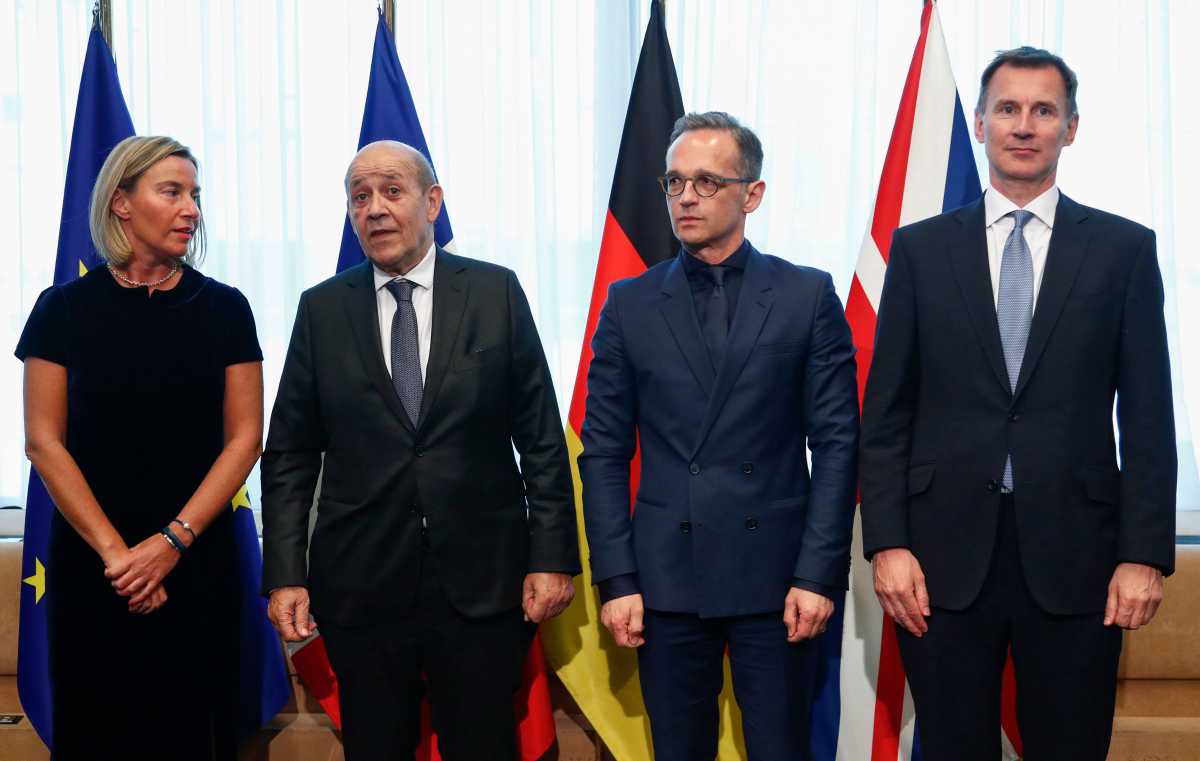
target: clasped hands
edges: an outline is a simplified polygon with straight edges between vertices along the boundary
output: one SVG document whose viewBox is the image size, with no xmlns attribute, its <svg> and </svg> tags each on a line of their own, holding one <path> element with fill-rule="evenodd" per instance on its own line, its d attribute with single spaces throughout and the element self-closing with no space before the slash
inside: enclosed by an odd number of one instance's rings
<svg viewBox="0 0 1200 761">
<path fill-rule="evenodd" d="M 123 546 L 104 558 L 105 574 L 118 595 L 129 598 L 128 609 L 131 613 L 146 614 L 158 609 L 167 601 L 167 594 L 161 583 L 179 561 L 180 554 L 157 532 L 131 548 Z M 191 537 L 181 537 L 180 541 L 190 546 Z"/>
<path fill-rule="evenodd" d="M 928 618 L 931 612 L 926 580 L 918 561 L 908 548 L 892 548 L 876 552 L 872 558 L 875 592 L 885 612 L 913 636 L 922 637 L 928 630 Z M 1163 579 L 1161 571 L 1151 566 L 1126 562 L 1117 565 L 1109 584 L 1103 624 L 1107 626 L 1115 625 L 1123 629 L 1136 629 L 1149 623 L 1156 613 L 1163 597 Z"/>
<path fill-rule="evenodd" d="M 788 642 L 793 643 L 813 638 L 825 631 L 827 623 L 834 610 L 834 603 L 827 597 L 810 591 L 792 587 L 785 598 L 783 618 Z M 612 599 L 602 605 L 600 618 L 618 646 L 633 648 L 639 647 L 645 642 L 644 619 L 644 606 L 642 594 L 631 594 Z"/>
</svg>

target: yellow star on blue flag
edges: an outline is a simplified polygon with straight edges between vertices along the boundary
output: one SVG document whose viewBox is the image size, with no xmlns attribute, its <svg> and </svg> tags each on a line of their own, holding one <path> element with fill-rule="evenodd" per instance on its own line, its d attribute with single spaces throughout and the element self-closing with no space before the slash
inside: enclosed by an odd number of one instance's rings
<svg viewBox="0 0 1200 761">
<path fill-rule="evenodd" d="M 231 501 L 232 509 L 235 511 L 240 508 L 250 508 L 251 506 L 247 487 L 244 483 Z"/>
<path fill-rule="evenodd" d="M 40 559 L 35 557 L 35 570 L 34 574 L 23 579 L 24 583 L 30 586 L 34 589 L 35 599 L 35 604 L 40 603 L 45 592 L 46 583 L 45 574 L 45 568 Z"/>
</svg>

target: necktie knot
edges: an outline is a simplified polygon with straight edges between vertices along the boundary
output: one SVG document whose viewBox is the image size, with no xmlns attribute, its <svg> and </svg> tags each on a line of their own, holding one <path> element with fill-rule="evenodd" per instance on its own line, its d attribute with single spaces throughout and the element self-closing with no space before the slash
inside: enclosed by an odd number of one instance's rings
<svg viewBox="0 0 1200 761">
<path fill-rule="evenodd" d="M 724 284 L 724 280 L 728 271 L 728 267 L 721 265 L 713 265 L 705 268 L 704 271 L 713 284 L 717 288 L 722 288 Z"/>
<path fill-rule="evenodd" d="M 397 302 L 411 302 L 414 283 L 403 279 L 398 279 L 388 282 L 385 286 Z"/>
<path fill-rule="evenodd" d="M 1023 230 L 1024 225 L 1026 224 L 1033 215 L 1032 212 L 1025 210 L 1016 210 L 1010 213 L 1010 215 L 1014 221 L 1014 230 Z"/>
</svg>

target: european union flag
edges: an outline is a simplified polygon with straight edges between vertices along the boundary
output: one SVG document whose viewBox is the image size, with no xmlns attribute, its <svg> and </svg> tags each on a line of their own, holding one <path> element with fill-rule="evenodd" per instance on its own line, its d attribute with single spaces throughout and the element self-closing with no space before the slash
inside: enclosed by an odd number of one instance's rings
<svg viewBox="0 0 1200 761">
<path fill-rule="evenodd" d="M 261 596 L 262 572 L 261 548 L 246 486 L 243 486 L 230 504 L 234 512 L 234 529 L 239 571 L 240 621 L 239 643 L 240 661 L 239 676 L 238 737 L 245 737 L 272 719 L 284 706 L 291 694 L 291 684 L 285 669 L 280 642 L 266 615 L 266 600 Z"/>
<path fill-rule="evenodd" d="M 358 147 L 380 140 L 396 140 L 416 148 L 433 164 L 416 111 L 412 95 L 401 66 L 392 36 L 381 12 L 378 21 L 365 107 Z M 338 272 L 362 262 L 365 257 L 347 216 L 337 266 Z M 453 234 L 444 202 L 435 224 L 434 236 L 437 244 L 445 248 L 452 244 Z"/>
<path fill-rule="evenodd" d="M 90 195 L 97 176 L 112 147 L 135 132 L 123 97 L 111 51 L 95 23 L 89 37 L 78 96 L 66 177 L 54 279 L 54 285 L 69 282 L 101 262 L 90 237 L 88 217 Z M 54 595 L 53 568 L 45 567 L 51 516 L 56 509 L 37 473 L 31 470 L 25 514 L 22 571 L 23 580 L 19 627 L 18 688 L 21 704 L 40 737 L 49 747 L 52 735 L 51 690 L 47 644 L 47 595 Z"/>
</svg>

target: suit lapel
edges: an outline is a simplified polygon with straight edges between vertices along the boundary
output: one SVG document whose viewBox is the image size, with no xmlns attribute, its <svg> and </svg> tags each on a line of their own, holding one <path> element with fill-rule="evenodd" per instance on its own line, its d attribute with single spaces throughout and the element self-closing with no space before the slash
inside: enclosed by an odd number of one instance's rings
<svg viewBox="0 0 1200 761">
<path fill-rule="evenodd" d="M 952 268 L 966 304 L 969 318 L 984 351 L 988 364 L 1006 392 L 1011 392 L 996 315 L 995 303 L 988 260 L 983 198 L 959 210 L 956 217 L 961 227 L 962 234 L 949 251 Z"/>
<path fill-rule="evenodd" d="M 772 286 L 764 257 L 751 247 L 747 259 L 737 306 L 730 328 L 723 363 L 718 369 L 714 388 L 709 398 L 699 435 L 692 453 L 693 458 L 700 448 L 724 406 L 754 347 L 773 304 Z"/>
<path fill-rule="evenodd" d="M 1020 395 L 1037 365 L 1061 313 L 1084 258 L 1088 236 L 1087 228 L 1082 225 L 1088 216 L 1086 209 L 1064 195 L 1060 195 L 1041 282 L 1014 398 Z"/>
<path fill-rule="evenodd" d="M 713 373 L 696 314 L 689 284 L 681 262 L 677 256 L 668 267 L 662 287 L 664 297 L 660 305 L 660 310 L 686 362 L 703 392 L 705 399 L 711 395 L 713 383 Z"/>
<path fill-rule="evenodd" d="M 413 428 L 395 391 L 383 359 L 378 310 L 371 263 L 367 261 L 359 265 L 346 283 L 348 291 L 345 302 L 347 317 L 366 372 L 376 390 L 385 400 L 391 410 L 406 428 L 412 432 Z"/>
<path fill-rule="evenodd" d="M 468 279 L 465 274 L 467 268 L 462 260 L 438 247 L 436 253 L 433 293 L 433 306 L 430 353 L 427 366 L 418 428 L 425 422 L 444 382 L 468 299 Z"/>
</svg>

